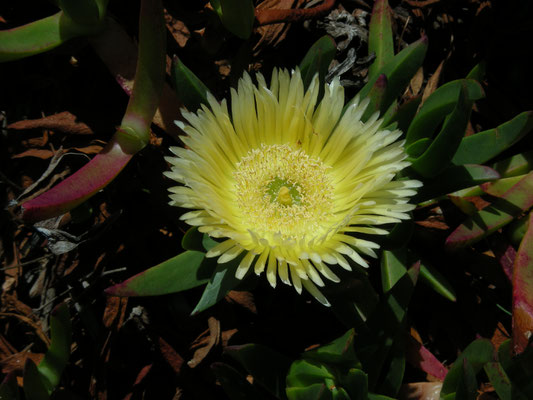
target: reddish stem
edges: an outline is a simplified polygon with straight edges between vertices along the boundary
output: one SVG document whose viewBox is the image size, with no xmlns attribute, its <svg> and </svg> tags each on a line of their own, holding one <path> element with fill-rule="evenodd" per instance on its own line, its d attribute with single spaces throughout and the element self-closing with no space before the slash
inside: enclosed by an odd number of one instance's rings
<svg viewBox="0 0 533 400">
<path fill-rule="evenodd" d="M 296 22 L 319 17 L 327 13 L 335 4 L 335 0 L 324 0 L 324 2 L 318 6 L 306 9 L 256 9 L 255 16 L 258 22 L 259 26 L 283 22 Z"/>
</svg>

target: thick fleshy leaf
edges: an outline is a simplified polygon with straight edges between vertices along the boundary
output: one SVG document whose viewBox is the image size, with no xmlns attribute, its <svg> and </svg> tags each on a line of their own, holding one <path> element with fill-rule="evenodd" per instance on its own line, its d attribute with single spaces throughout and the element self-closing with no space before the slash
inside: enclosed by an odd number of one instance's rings
<svg viewBox="0 0 533 400">
<path fill-rule="evenodd" d="M 227 346 L 224 350 L 224 354 L 228 355 L 240 363 L 253 378 L 254 382 L 262 386 L 277 398 L 285 399 L 285 382 L 287 373 L 291 364 L 291 360 L 285 356 L 265 346 L 258 344 L 247 344 L 238 346 Z"/>
<path fill-rule="evenodd" d="M 511 177 L 525 174 L 532 170 L 533 170 L 533 151 L 529 151 L 522 153 L 516 154 L 511 157 L 497 162 L 492 165 L 492 168 L 496 170 L 503 178 Z"/>
<path fill-rule="evenodd" d="M 420 275 L 421 281 L 430 287 L 436 292 L 445 298 L 453 302 L 457 301 L 456 300 L 456 295 L 454 290 L 452 286 L 448 280 L 437 270 L 429 264 L 423 262 L 420 266 Z"/>
<path fill-rule="evenodd" d="M 211 4 L 217 13 L 224 27 L 232 33 L 242 39 L 248 39 L 252 33 L 255 16 L 255 9 L 252 0 L 210 0 Z"/>
<path fill-rule="evenodd" d="M 369 80 L 367 84 L 363 87 L 359 93 L 360 98 L 365 98 L 368 94 L 380 75 L 383 74 L 387 77 L 387 88 L 386 93 L 382 102 L 380 110 L 383 114 L 401 94 L 416 72 L 422 64 L 427 50 L 428 40 L 425 35 L 424 36 L 401 51 L 391 59 L 375 74 L 374 78 Z"/>
<path fill-rule="evenodd" d="M 486 62 L 484 61 L 479 62 L 481 63 L 476 64 L 468 74 L 466 78 L 469 79 L 473 79 L 481 83 L 484 79 L 486 72 Z"/>
<path fill-rule="evenodd" d="M 63 303 L 54 310 L 50 318 L 51 343 L 43 359 L 37 367 L 39 373 L 50 395 L 55 388 L 56 388 L 60 381 L 61 375 L 68 361 L 70 354 L 70 349 L 72 341 L 72 331 L 70 317 L 67 304 Z"/>
<path fill-rule="evenodd" d="M 91 197 L 111 182 L 127 164 L 134 154 L 123 146 L 121 138 L 116 134 L 102 151 L 98 154 L 87 164 L 68 178 L 44 193 L 22 204 L 23 218 L 26 222 L 34 222 L 60 215 L 76 207 Z"/>
<path fill-rule="evenodd" d="M 366 121 L 375 113 L 380 111 L 381 105 L 384 101 L 387 87 L 387 78 L 384 74 L 380 74 L 376 80 L 374 85 L 370 91 L 367 96 L 370 100 L 370 101 L 361 119 L 362 121 Z"/>
<path fill-rule="evenodd" d="M 376 58 L 374 62 L 369 68 L 369 79 L 373 79 L 378 72 L 394 57 L 394 46 L 392 30 L 392 24 L 391 11 L 387 0 L 377 0 L 374 4 L 371 18 L 369 26 L 369 32 L 368 47 L 369 53 L 374 53 Z"/>
<path fill-rule="evenodd" d="M 496 128 L 477 133 L 463 138 L 452 160 L 455 165 L 472 164 L 479 164 L 484 163 L 493 158 L 511 146 L 525 136 L 533 127 L 533 112 L 523 112 L 511 120 L 501 125 Z"/>
<path fill-rule="evenodd" d="M 359 369 L 351 368 L 346 375 L 341 377 L 341 385 L 345 387 L 350 396 L 350 400 L 364 400 L 368 399 L 368 379 L 366 373 Z"/>
<path fill-rule="evenodd" d="M 392 123 L 397 123 L 397 128 L 406 133 L 408 129 L 419 108 L 422 99 L 421 95 L 410 99 L 401 104 L 389 118 L 384 119 L 383 126 L 388 128 Z"/>
<path fill-rule="evenodd" d="M 248 400 L 250 399 L 265 400 L 268 398 L 260 392 L 256 387 L 247 381 L 246 377 L 241 373 L 230 365 L 220 362 L 211 364 L 211 368 L 218 381 L 231 400 Z"/>
<path fill-rule="evenodd" d="M 136 275 L 121 283 L 104 290 L 108 295 L 119 296 L 150 296 L 174 293 L 190 289 L 206 283 L 209 279 L 214 268 L 214 262 L 205 259 L 205 253 L 198 251 L 188 250 L 166 261 Z"/>
<path fill-rule="evenodd" d="M 349 368 L 360 368 L 361 364 L 357 358 L 354 347 L 355 330 L 351 329 L 342 336 L 327 344 L 310 351 L 305 352 L 302 356 L 304 359 L 317 361 L 317 362 L 329 364 L 334 364 L 337 366 L 343 366 Z"/>
<path fill-rule="evenodd" d="M 32 358 L 27 358 L 24 366 L 23 375 L 23 389 L 26 399 L 37 400 L 48 400 L 50 396 L 48 389 L 43 377 L 39 372 L 36 365 L 31 359 Z"/>
<path fill-rule="evenodd" d="M 287 388 L 296 387 L 306 387 L 317 383 L 321 383 L 327 380 L 333 381 L 335 377 L 332 371 L 325 365 L 319 362 L 303 360 L 296 360 L 291 365 L 286 380 Z"/>
<path fill-rule="evenodd" d="M 178 97 L 189 111 L 194 112 L 198 110 L 202 104 L 208 104 L 207 97 L 209 90 L 197 76 L 176 56 L 174 56 L 172 62 L 171 73 L 174 86 Z"/>
<path fill-rule="evenodd" d="M 158 107 L 165 78 L 166 56 L 166 29 L 161 0 L 142 0 L 139 21 L 139 51 L 133 88 L 124 117 L 119 130 L 131 130 L 131 134 L 143 143 L 143 147 L 149 142 L 151 122 Z"/>
<path fill-rule="evenodd" d="M 203 311 L 212 306 L 225 297 L 228 291 L 235 289 L 235 288 L 243 281 L 235 277 L 236 263 L 232 262 L 222 264 L 218 264 L 207 284 L 205 289 L 198 303 L 190 315 L 195 315 Z"/>
<path fill-rule="evenodd" d="M 431 375 L 440 380 L 444 380 L 448 371 L 444 366 L 431 352 L 415 339 L 411 335 L 407 335 L 406 346 L 406 358 L 409 363 L 415 367 Z"/>
<path fill-rule="evenodd" d="M 464 165 L 462 166 L 450 166 L 435 177 L 431 179 L 426 180 L 424 186 L 419 189 L 414 201 L 421 202 L 476 185 L 497 180 L 500 176 L 495 170 L 489 167 L 481 165 Z"/>
<path fill-rule="evenodd" d="M 141 10 L 139 22 L 140 27 L 139 58 L 136 71 L 134 86 L 122 124 L 106 147 L 84 167 L 53 188 L 39 196 L 23 204 L 23 219 L 28 222 L 34 222 L 60 215 L 81 204 L 111 182 L 129 161 L 134 154 L 145 146 L 149 140 L 149 128 L 159 102 L 160 93 L 163 85 L 165 62 L 165 29 L 161 0 L 143 0 L 141 4 Z"/>
<path fill-rule="evenodd" d="M 455 400 L 476 400 L 477 396 L 477 391 L 478 385 L 476 377 L 476 372 L 471 364 L 467 358 L 462 359 L 462 373 L 458 382 L 455 395 Z"/>
<path fill-rule="evenodd" d="M 465 89 L 461 88 L 455 108 L 445 120 L 442 128 L 436 137 L 422 155 L 411 161 L 411 167 L 422 176 L 427 177 L 434 177 L 448 166 L 456 151 L 464 135 L 470 115 L 472 107 L 472 102 L 466 99 L 467 94 Z"/>
<path fill-rule="evenodd" d="M 458 227 L 454 231 L 446 240 L 446 245 L 452 249 L 466 246 L 476 242 L 498 229 L 511 222 L 514 218 L 530 208 L 533 204 L 533 172 L 530 172 L 492 204 L 481 210 Z"/>
<path fill-rule="evenodd" d="M 533 329 L 533 211 L 529 216 L 529 226 L 516 255 L 513 271 L 513 349 L 516 354 L 523 352 L 527 345 Z"/>
<path fill-rule="evenodd" d="M 502 197 L 508 190 L 522 179 L 526 175 L 518 175 L 520 176 L 515 176 L 508 178 L 499 179 L 491 182 L 487 182 L 480 185 L 480 189 L 482 190 L 483 194 L 489 194 L 496 197 Z"/>
<path fill-rule="evenodd" d="M 441 86 L 430 95 L 423 104 L 418 113 L 410 125 L 406 135 L 406 147 L 424 138 L 432 138 L 437 128 L 445 118 L 448 115 L 456 108 L 460 92 L 464 91 L 465 103 L 471 103 L 484 97 L 484 93 L 479 83 L 473 80 L 465 80 L 458 80 L 447 83 Z"/>
<path fill-rule="evenodd" d="M 101 1 L 89 0 L 58 0 L 57 4 L 68 17 L 78 25 L 93 25 L 99 23 L 106 14 L 102 12 L 102 6 L 105 10 L 108 0 Z"/>
<path fill-rule="evenodd" d="M 48 51 L 61 45 L 71 39 L 79 36 L 97 33 L 96 32 L 102 27 L 93 25 L 80 25 L 75 23 L 71 20 L 61 11 L 51 16 L 16 28 L 5 30 L 0 30 L 0 62 L 12 61 Z"/>
<path fill-rule="evenodd" d="M 505 371 L 499 362 L 490 362 L 485 364 L 484 369 L 490 382 L 501 400 L 511 400 L 511 389 L 512 391 L 511 383 Z"/>
<path fill-rule="evenodd" d="M 477 339 L 467 346 L 454 363 L 445 378 L 441 392 L 441 396 L 456 392 L 464 377 L 464 365 L 463 360 L 467 360 L 474 373 L 477 374 L 486 363 L 493 361 L 493 347 L 490 341 L 485 339 Z"/>
<path fill-rule="evenodd" d="M 407 271 L 406 261 L 407 255 L 405 247 L 394 251 L 383 251 L 381 259 L 381 271 L 382 289 L 384 293 L 388 292 L 401 278 Z"/>
<path fill-rule="evenodd" d="M 299 66 L 301 73 L 302 79 L 304 83 L 304 87 L 307 88 L 314 77 L 318 72 L 319 80 L 323 85 L 329 66 L 335 55 L 336 49 L 336 44 L 332 37 L 325 35 L 315 42 L 308 51 L 302 60 Z"/>
</svg>

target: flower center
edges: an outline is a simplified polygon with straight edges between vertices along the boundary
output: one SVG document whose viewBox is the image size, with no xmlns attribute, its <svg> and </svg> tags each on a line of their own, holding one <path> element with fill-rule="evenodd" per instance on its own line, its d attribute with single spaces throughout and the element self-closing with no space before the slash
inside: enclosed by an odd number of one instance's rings
<svg viewBox="0 0 533 400">
<path fill-rule="evenodd" d="M 331 214 L 333 191 L 330 178 L 327 173 L 328 168 L 320 160 L 311 158 L 302 150 L 294 150 L 288 145 L 263 145 L 259 148 L 253 149 L 238 163 L 234 172 L 236 202 L 241 213 L 243 225 L 263 237 L 275 234 L 281 234 L 283 238 L 299 238 L 307 234 L 313 237 Z"/>
</svg>

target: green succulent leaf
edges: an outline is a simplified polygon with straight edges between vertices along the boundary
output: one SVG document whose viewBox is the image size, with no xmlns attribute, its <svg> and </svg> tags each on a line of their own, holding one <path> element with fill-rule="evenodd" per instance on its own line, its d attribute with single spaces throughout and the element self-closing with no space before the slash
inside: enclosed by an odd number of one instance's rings
<svg viewBox="0 0 533 400">
<path fill-rule="evenodd" d="M 371 100 L 370 101 L 364 113 L 361 118 L 362 121 L 366 122 L 371 116 L 377 112 L 379 113 L 382 104 L 385 98 L 387 86 L 387 78 L 384 74 L 378 75 L 378 77 L 370 91 L 367 97 Z"/>
<path fill-rule="evenodd" d="M 468 345 L 455 361 L 449 371 L 443 383 L 441 391 L 441 396 L 457 392 L 459 386 L 464 384 L 465 374 L 466 372 L 466 378 L 470 379 L 469 373 L 473 372 L 474 376 L 481 370 L 486 363 L 493 361 L 493 347 L 490 341 L 485 339 L 477 339 Z M 465 359 L 470 367 L 464 368 L 465 362 Z"/>
<path fill-rule="evenodd" d="M 457 248 L 466 246 L 475 243 L 493 232 L 509 223 L 516 217 L 533 206 L 533 172 L 530 172 L 521 179 L 498 199 L 489 206 L 486 207 L 478 212 L 454 230 L 446 240 L 446 245 L 450 248 Z"/>
<path fill-rule="evenodd" d="M 533 169 L 533 151 L 527 151 L 529 152 L 519 153 L 514 155 L 506 159 L 497 162 L 492 165 L 492 168 L 496 170 L 501 176 L 503 178 L 526 174 Z"/>
<path fill-rule="evenodd" d="M 332 364 L 349 368 L 360 368 L 361 365 L 355 353 L 354 344 L 355 332 L 352 328 L 342 336 L 336 339 L 330 343 L 319 347 L 318 348 L 304 353 L 302 358 L 309 360 L 313 360 L 321 363 Z"/>
<path fill-rule="evenodd" d="M 320 84 L 323 85 L 329 66 L 335 55 L 336 49 L 335 41 L 330 36 L 326 35 L 316 41 L 307 52 L 300 64 L 299 67 L 304 85 L 307 90 L 314 76 L 318 73 Z"/>
<path fill-rule="evenodd" d="M 457 107 L 457 103 L 460 97 L 460 91 L 464 92 L 463 98 L 465 103 L 468 104 L 480 99 L 485 96 L 484 92 L 479 83 L 473 80 L 466 79 L 448 82 L 440 87 L 428 97 L 422 106 L 410 125 L 406 135 L 406 148 L 423 138 L 432 138 L 437 128 L 445 118 L 448 115 Z"/>
<path fill-rule="evenodd" d="M 391 114 L 389 118 L 385 118 L 382 125 L 388 129 L 393 123 L 397 123 L 397 128 L 406 133 L 412 121 L 416 114 L 421 103 L 422 97 L 418 96 L 410 99 L 406 101 L 402 104 Z"/>
<path fill-rule="evenodd" d="M 195 315 L 203 311 L 212 306 L 226 296 L 227 292 L 236 288 L 242 281 L 235 277 L 235 271 L 237 266 L 235 262 L 231 262 L 223 264 L 218 264 L 209 280 L 199 301 L 190 315 Z"/>
<path fill-rule="evenodd" d="M 107 294 L 117 296 L 147 296 L 160 295 L 178 292 L 190 289 L 199 286 L 208 282 L 214 267 L 214 262 L 205 258 L 205 253 L 198 251 L 188 250 L 166 261 L 136 275 L 121 283 L 104 290 Z"/>
<path fill-rule="evenodd" d="M 189 111 L 194 112 L 198 110 L 202 104 L 208 104 L 207 96 L 209 92 L 209 90 L 199 78 L 176 56 L 173 57 L 171 72 L 173 83 L 178 97 Z"/>
<path fill-rule="evenodd" d="M 422 176 L 427 177 L 433 177 L 446 168 L 450 163 L 464 135 L 470 115 L 473 102 L 466 100 L 466 91 L 461 89 L 458 100 L 454 109 L 444 122 L 443 127 L 424 153 L 412 161 L 411 167 Z"/>
<path fill-rule="evenodd" d="M 222 23 L 226 29 L 241 39 L 248 39 L 252 32 L 255 19 L 255 9 L 252 0 L 210 0 L 211 4 L 217 13 Z"/>
<path fill-rule="evenodd" d="M 315 361 L 299 360 L 295 360 L 292 364 L 287 375 L 286 382 L 287 388 L 296 387 L 307 387 L 311 385 L 323 382 L 326 380 L 334 380 L 335 376 L 326 365 Z"/>
<path fill-rule="evenodd" d="M 347 374 L 340 377 L 340 383 L 346 390 L 349 394 L 351 400 L 366 400 L 368 397 L 368 378 L 366 373 L 360 369 L 353 368 L 349 369 Z"/>
<path fill-rule="evenodd" d="M 37 367 L 33 361 L 29 358 L 27 358 L 24 366 L 23 375 L 23 389 L 26 399 L 37 400 L 47 400 L 50 398 L 50 394 L 48 386 L 44 378 L 40 373 Z"/>
<path fill-rule="evenodd" d="M 484 369 L 486 374 L 495 390 L 501 400 L 512 400 L 511 393 L 511 383 L 505 371 L 502 366 L 499 362 L 489 362 L 484 365 Z"/>
<path fill-rule="evenodd" d="M 399 97 L 416 72 L 422 64 L 427 50 L 428 41 L 426 35 L 401 51 L 391 59 L 380 69 L 376 72 L 374 78 L 369 80 L 367 84 L 362 88 L 359 94 L 360 98 L 364 99 L 369 93 L 379 76 L 383 73 L 387 78 L 387 89 L 380 107 L 381 114 L 384 114 L 395 100 Z"/>
<path fill-rule="evenodd" d="M 62 373 L 68 361 L 70 354 L 70 348 L 72 341 L 72 333 L 70 317 L 67 304 L 62 304 L 54 310 L 50 319 L 51 343 L 43 359 L 37 367 L 38 371 L 41 376 L 49 394 L 56 388 L 59 383 Z"/>
<path fill-rule="evenodd" d="M 392 24 L 391 11 L 387 0 L 379 0 L 374 3 L 369 28 L 369 36 L 368 43 L 369 53 L 374 53 L 376 58 L 374 62 L 369 68 L 369 79 L 373 79 L 376 75 L 394 56 L 394 46 L 392 28 Z"/>
<path fill-rule="evenodd" d="M 99 23 L 105 15 L 105 13 L 102 14 L 102 8 L 105 10 L 108 0 L 103 1 L 87 0 L 58 0 L 58 5 L 64 13 L 69 18 L 75 23 L 79 25 L 94 25 Z"/>
<path fill-rule="evenodd" d="M 479 164 L 484 163 L 495 157 L 518 141 L 533 129 L 533 112 L 523 112 L 511 120 L 501 125 L 496 128 L 474 134 L 463 138 L 452 160 L 455 165 L 470 164 Z"/>
</svg>

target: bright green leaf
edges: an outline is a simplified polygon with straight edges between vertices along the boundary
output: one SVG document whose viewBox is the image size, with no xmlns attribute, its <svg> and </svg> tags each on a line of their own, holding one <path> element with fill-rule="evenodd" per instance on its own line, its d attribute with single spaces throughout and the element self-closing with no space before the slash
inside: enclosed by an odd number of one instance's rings
<svg viewBox="0 0 533 400">
<path fill-rule="evenodd" d="M 470 115 L 472 106 L 472 102 L 465 100 L 466 91 L 462 89 L 459 93 L 459 97 L 455 108 L 446 119 L 441 130 L 425 152 L 414 160 L 413 159 L 411 167 L 421 175 L 425 177 L 434 177 L 448 166 L 456 151 L 460 143 L 466 129 Z"/>
<path fill-rule="evenodd" d="M 423 138 L 432 138 L 435 131 L 448 114 L 450 114 L 456 107 L 460 92 L 464 90 L 465 103 L 469 104 L 484 97 L 484 93 L 479 83 L 473 80 L 459 80 L 448 82 L 440 87 L 428 97 L 413 120 L 407 131 L 406 140 L 406 147 Z"/>
<path fill-rule="evenodd" d="M 355 332 L 352 328 L 342 336 L 327 344 L 319 347 L 318 348 L 304 353 L 303 358 L 308 360 L 312 360 L 323 363 L 332 364 L 349 368 L 360 368 L 361 365 L 356 356 L 353 341 L 354 343 Z"/>
<path fill-rule="evenodd" d="M 214 262 L 210 260 L 205 260 L 205 253 L 197 251 L 185 251 L 185 252 L 134 276 L 123 282 L 107 289 L 106 293 L 110 295 L 121 296 L 147 296 L 160 295 L 178 292 L 193 288 L 201 285 L 207 282 L 214 268 Z"/>
<path fill-rule="evenodd" d="M 495 157 L 518 141 L 528 133 L 533 127 L 533 112 L 523 112 L 511 120 L 501 125 L 496 128 L 474 134 L 463 138 L 452 160 L 455 165 L 470 164 L 481 164 Z"/>
</svg>

